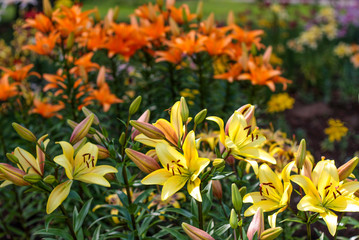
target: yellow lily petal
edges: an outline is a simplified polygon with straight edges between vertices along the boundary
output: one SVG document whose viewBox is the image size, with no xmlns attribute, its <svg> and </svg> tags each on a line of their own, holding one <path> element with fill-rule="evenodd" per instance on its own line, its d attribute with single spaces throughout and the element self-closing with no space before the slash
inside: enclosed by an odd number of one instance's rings
<svg viewBox="0 0 359 240">
<path fill-rule="evenodd" d="M 251 165 L 253 169 L 255 174 L 258 175 L 258 163 L 254 160 L 244 159 L 244 161 L 245 161 Z"/>
<path fill-rule="evenodd" d="M 213 121 L 217 123 L 220 129 L 220 142 L 223 144 L 225 144 L 225 138 L 224 123 L 222 119 L 218 117 L 214 116 L 211 116 L 206 118 L 208 120 Z"/>
<path fill-rule="evenodd" d="M 14 154 L 18 159 L 20 164 L 24 170 L 26 172 L 30 174 L 35 174 L 42 175 L 41 169 L 39 167 L 36 160 L 32 154 L 23 149 L 19 147 L 18 147 L 14 150 Z"/>
<path fill-rule="evenodd" d="M 66 174 L 69 179 L 73 179 L 73 166 L 71 164 L 70 160 L 64 155 L 59 155 L 54 158 L 54 162 L 55 162 L 64 168 Z"/>
<path fill-rule="evenodd" d="M 184 186 L 188 179 L 187 177 L 184 177 L 180 175 L 176 175 L 171 177 L 164 183 L 162 190 L 161 199 L 163 201 L 167 199 L 182 188 Z"/>
<path fill-rule="evenodd" d="M 6 180 L 2 182 L 0 186 L 0 188 L 6 187 L 7 186 L 13 184 L 11 181 Z"/>
<path fill-rule="evenodd" d="M 262 201 L 261 201 L 254 204 L 245 211 L 244 216 L 249 216 L 254 215 L 259 207 L 263 209 L 263 212 L 267 212 L 272 211 L 281 207 L 278 203 L 278 202 L 273 201 L 269 199 L 266 200 Z"/>
<path fill-rule="evenodd" d="M 338 196 L 338 197 L 326 205 L 326 207 L 335 211 L 344 212 L 358 212 L 359 210 L 359 201 L 356 200 L 350 197 L 342 196 Z"/>
<path fill-rule="evenodd" d="M 292 191 L 292 186 L 290 182 L 284 182 L 284 187 L 282 188 L 284 188 L 282 197 L 280 203 L 281 205 L 285 205 L 289 204 L 290 198 Z"/>
<path fill-rule="evenodd" d="M 308 177 L 300 175 L 295 175 L 291 177 L 291 180 L 300 186 L 304 191 L 306 195 L 309 195 L 317 199 L 320 203 L 321 199 L 317 190 L 313 183 Z"/>
<path fill-rule="evenodd" d="M 156 152 L 159 159 L 161 163 L 164 168 L 168 168 L 168 166 L 166 165 L 172 166 L 174 163 L 179 164 L 180 164 L 186 169 L 188 168 L 186 159 L 185 159 L 183 155 L 177 151 L 172 147 L 165 143 L 158 143 L 156 146 Z"/>
<path fill-rule="evenodd" d="M 156 147 L 157 144 L 161 142 L 164 142 L 164 140 L 160 139 L 152 139 L 148 137 L 141 133 L 142 134 L 137 135 L 134 140 L 143 144 L 147 146 L 154 147 Z"/>
<path fill-rule="evenodd" d="M 47 204 L 46 210 L 47 214 L 49 214 L 53 212 L 56 208 L 62 204 L 62 203 L 67 197 L 70 191 L 72 184 L 73 180 L 69 180 L 65 182 L 61 184 L 60 184 L 54 188 L 49 197 Z"/>
<path fill-rule="evenodd" d="M 303 197 L 298 204 L 297 207 L 300 211 L 309 211 L 321 213 L 325 212 L 325 208 L 321 206 L 321 201 L 318 201 L 318 199 L 309 195 L 307 195 Z"/>
<path fill-rule="evenodd" d="M 319 193 L 323 200 L 326 196 L 326 191 L 328 185 L 333 184 L 337 186 L 339 183 L 339 177 L 336 166 L 332 163 L 329 161 L 323 161 L 321 162 L 325 162 L 325 164 L 320 173 L 319 171 L 319 176 L 317 188 Z"/>
<path fill-rule="evenodd" d="M 179 139 L 171 123 L 164 119 L 158 119 L 155 124 L 152 124 L 156 127 L 165 135 L 166 139 L 170 141 L 170 142 L 176 146 L 178 145 L 178 141 Z"/>
<path fill-rule="evenodd" d="M 100 175 L 103 176 L 109 173 L 117 173 L 118 171 L 117 169 L 111 166 L 106 165 L 102 165 L 100 166 L 96 166 L 89 171 L 89 173 L 95 173 Z"/>
<path fill-rule="evenodd" d="M 181 138 L 183 134 L 183 125 L 180 108 L 180 101 L 178 101 L 172 106 L 171 111 L 170 121 L 172 125 L 175 130 L 176 134 L 178 137 L 178 139 L 182 139 Z"/>
<path fill-rule="evenodd" d="M 70 143 L 63 141 L 59 141 L 61 142 L 56 142 L 61 145 L 63 152 L 63 156 L 64 154 L 66 158 L 70 161 L 71 165 L 75 164 L 74 163 L 74 159 L 73 161 L 74 155 L 73 157 L 74 153 L 74 149 Z"/>
<path fill-rule="evenodd" d="M 183 145 L 183 148 L 184 156 L 187 162 L 187 166 L 191 165 L 190 164 L 190 162 L 194 162 L 197 160 L 198 156 L 198 154 L 195 141 L 195 135 L 193 131 L 190 131 L 187 135 Z"/>
<path fill-rule="evenodd" d="M 258 159 L 265 161 L 266 161 L 272 164 L 276 164 L 276 161 L 270 154 L 263 150 L 258 148 L 250 147 L 246 148 L 244 148 L 240 149 L 239 154 L 240 155 L 251 158 Z"/>
<path fill-rule="evenodd" d="M 247 124 L 243 116 L 237 112 L 235 112 L 231 121 L 229 125 L 228 132 L 228 134 L 230 138 L 234 143 L 236 145 L 240 145 L 246 139 L 247 135 L 247 131 L 244 130 L 244 129 L 247 125 Z"/>
<path fill-rule="evenodd" d="M 275 174 L 267 164 L 262 164 L 259 169 L 259 179 L 261 183 L 272 183 L 276 190 L 282 195 L 283 191 L 283 186 L 280 180 L 277 175 L 278 174 Z"/>
<path fill-rule="evenodd" d="M 210 160 L 206 158 L 199 158 L 194 161 L 193 159 L 190 163 L 190 167 L 189 168 L 190 172 L 194 172 L 193 173 L 191 177 L 191 181 L 194 181 L 203 170 L 207 167 L 210 162 Z"/>
<path fill-rule="evenodd" d="M 98 155 L 98 147 L 94 144 L 88 142 L 80 149 L 76 155 L 74 163 L 74 175 L 84 170 L 85 169 L 90 169 L 96 166 Z"/>
<path fill-rule="evenodd" d="M 357 191 L 358 189 L 359 191 L 359 182 L 355 181 L 351 181 L 353 182 L 348 182 L 341 185 L 338 189 L 342 194 L 343 195 L 349 195 Z"/>
<path fill-rule="evenodd" d="M 295 161 L 293 161 L 289 163 L 283 168 L 281 175 L 281 176 L 283 180 L 283 182 L 290 182 L 290 174 L 295 164 Z"/>
<path fill-rule="evenodd" d="M 102 186 L 109 187 L 111 186 L 109 182 L 102 176 L 100 174 L 92 173 L 83 173 L 85 174 L 81 174 L 74 176 L 74 180 L 76 180 L 91 184 L 97 184 Z"/>
<path fill-rule="evenodd" d="M 149 174 L 144 178 L 142 179 L 141 183 L 145 185 L 163 185 L 169 178 L 173 176 L 172 174 L 165 169 L 159 169 Z"/>
<path fill-rule="evenodd" d="M 320 216 L 323 218 L 327 225 L 329 231 L 332 236 L 334 236 L 336 232 L 337 224 L 337 215 L 332 212 L 333 211 L 327 210 L 326 212 L 320 213 Z"/>
<path fill-rule="evenodd" d="M 243 201 L 245 203 L 256 203 L 261 201 L 266 197 L 264 197 L 258 192 L 251 192 L 253 193 L 249 193 L 244 196 Z"/>
<path fill-rule="evenodd" d="M 201 180 L 198 178 L 197 178 L 193 181 L 188 181 L 187 188 L 190 195 L 197 200 L 197 201 L 202 202 L 202 199 L 200 190 L 200 186 Z"/>
</svg>

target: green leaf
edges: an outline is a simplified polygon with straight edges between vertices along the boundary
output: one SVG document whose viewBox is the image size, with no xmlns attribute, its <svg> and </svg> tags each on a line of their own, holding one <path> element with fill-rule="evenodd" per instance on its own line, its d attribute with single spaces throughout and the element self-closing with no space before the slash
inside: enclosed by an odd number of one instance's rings
<svg viewBox="0 0 359 240">
<path fill-rule="evenodd" d="M 225 224 L 223 225 L 216 230 L 215 229 L 215 234 L 219 236 L 223 236 L 228 229 L 230 229 L 231 225 L 230 227 L 230 224 Z"/>
<path fill-rule="evenodd" d="M 49 224 L 50 224 L 52 220 L 56 219 L 57 220 L 62 219 L 66 219 L 66 217 L 62 215 L 54 214 L 49 214 L 51 215 L 47 215 L 45 218 L 45 230 L 47 231 L 49 228 Z"/>
<path fill-rule="evenodd" d="M 62 229 L 61 229 L 52 228 L 47 230 L 43 229 L 38 231 L 34 233 L 34 235 L 38 235 L 53 236 L 53 235 L 56 236 L 61 237 L 66 240 L 73 240 L 73 239 L 70 234 L 66 232 Z"/>
<path fill-rule="evenodd" d="M 74 222 L 74 228 L 75 232 L 79 232 L 78 231 L 81 227 L 85 219 L 86 215 L 87 215 L 91 205 L 91 203 L 93 199 L 89 199 L 84 205 L 80 211 L 76 219 L 76 222 Z"/>
<path fill-rule="evenodd" d="M 165 227 L 160 226 L 161 229 L 163 230 L 160 230 L 168 233 L 175 237 L 177 239 L 187 239 L 185 235 L 179 233 L 179 231 L 174 229 L 175 228 Z"/>
<path fill-rule="evenodd" d="M 93 235 L 92 239 L 95 240 L 100 240 L 100 235 L 101 225 L 99 225 L 94 232 Z"/>
<path fill-rule="evenodd" d="M 192 213 L 186 210 L 179 208 L 167 208 L 169 209 L 165 209 L 165 211 L 166 213 L 171 212 L 177 213 L 182 215 L 188 218 L 192 218 L 195 216 Z"/>
</svg>

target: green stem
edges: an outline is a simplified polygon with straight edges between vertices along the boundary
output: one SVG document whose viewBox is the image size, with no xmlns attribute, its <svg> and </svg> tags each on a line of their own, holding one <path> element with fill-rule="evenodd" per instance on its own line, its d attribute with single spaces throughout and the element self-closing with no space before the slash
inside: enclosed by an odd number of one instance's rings
<svg viewBox="0 0 359 240">
<path fill-rule="evenodd" d="M 237 240 L 236 231 L 236 229 L 233 229 L 234 239 L 235 240 Z"/>
<path fill-rule="evenodd" d="M 203 213 L 202 206 L 202 202 L 197 201 L 198 213 L 199 228 L 203 230 L 204 228 Z"/>
<path fill-rule="evenodd" d="M 334 236 L 334 240 L 337 240 L 338 228 L 339 225 L 343 218 L 344 214 L 344 212 L 342 212 L 339 218 L 337 225 L 337 230 Z"/>
<path fill-rule="evenodd" d="M 68 226 L 71 234 L 74 240 L 77 240 L 76 234 L 73 228 L 73 226 L 71 222 L 71 220 L 66 210 L 62 204 L 60 206 L 61 211 L 66 218 L 66 223 Z"/>
<path fill-rule="evenodd" d="M 308 220 L 306 224 L 307 234 L 307 239 L 309 240 L 313 239 L 311 237 L 311 232 L 310 223 Z"/>
<path fill-rule="evenodd" d="M 239 227 L 239 229 L 240 239 L 243 240 L 244 239 L 243 236 L 242 223 L 241 223 Z M 237 216 L 238 216 L 239 222 L 241 222 L 242 218 L 241 217 L 241 213 L 239 212 Z"/>
</svg>

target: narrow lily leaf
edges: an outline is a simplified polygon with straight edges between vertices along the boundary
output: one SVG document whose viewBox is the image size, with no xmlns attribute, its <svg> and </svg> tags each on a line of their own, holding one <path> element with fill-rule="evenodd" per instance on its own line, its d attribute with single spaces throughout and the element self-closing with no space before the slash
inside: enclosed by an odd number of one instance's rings
<svg viewBox="0 0 359 240">
<path fill-rule="evenodd" d="M 38 231 L 33 234 L 35 235 L 52 236 L 56 236 L 61 237 L 66 240 L 71 240 L 73 239 L 70 234 L 65 231 L 62 229 L 61 229 L 52 228 L 47 230 L 43 229 Z"/>
<path fill-rule="evenodd" d="M 93 235 L 92 239 L 95 240 L 100 240 L 100 235 L 101 225 L 99 225 L 94 232 Z"/>
<path fill-rule="evenodd" d="M 93 199 L 91 199 L 87 201 L 82 208 L 79 213 L 76 220 L 78 221 L 74 222 L 74 228 L 75 232 L 78 232 L 79 228 L 80 229 L 89 210 Z"/>
</svg>

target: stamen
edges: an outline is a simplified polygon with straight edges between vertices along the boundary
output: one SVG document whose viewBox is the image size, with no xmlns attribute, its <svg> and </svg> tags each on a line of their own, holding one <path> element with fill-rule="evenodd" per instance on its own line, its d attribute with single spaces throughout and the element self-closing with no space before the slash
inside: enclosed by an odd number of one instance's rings
<svg viewBox="0 0 359 240">
<path fill-rule="evenodd" d="M 256 140 L 258 140 L 258 135 L 256 135 Z"/>
<path fill-rule="evenodd" d="M 332 184 L 331 182 L 329 185 L 325 187 L 325 189 L 329 188 Z"/>
<path fill-rule="evenodd" d="M 338 190 L 335 191 L 340 195 L 342 195 L 340 191 Z"/>
<path fill-rule="evenodd" d="M 251 128 L 251 125 L 248 125 L 248 126 L 243 129 L 243 130 L 247 130 L 247 129 Z"/>
<path fill-rule="evenodd" d="M 266 189 L 267 195 L 269 195 L 269 192 L 267 188 Z"/>
<path fill-rule="evenodd" d="M 326 198 L 329 192 L 329 190 L 325 193 L 325 196 Z"/>
<path fill-rule="evenodd" d="M 169 172 L 169 164 L 167 162 L 167 169 Z"/>
<path fill-rule="evenodd" d="M 336 196 L 334 192 L 333 191 L 333 195 L 336 200 Z"/>
<path fill-rule="evenodd" d="M 252 136 L 252 143 L 254 141 L 254 137 L 252 133 L 251 138 Z"/>
<path fill-rule="evenodd" d="M 184 166 L 180 164 L 177 164 L 177 166 L 184 168 Z"/>
<path fill-rule="evenodd" d="M 182 174 L 179 168 L 177 168 L 177 169 L 180 174 L 181 176 Z"/>
<path fill-rule="evenodd" d="M 175 175 L 173 167 L 172 169 L 173 177 Z"/>
</svg>

